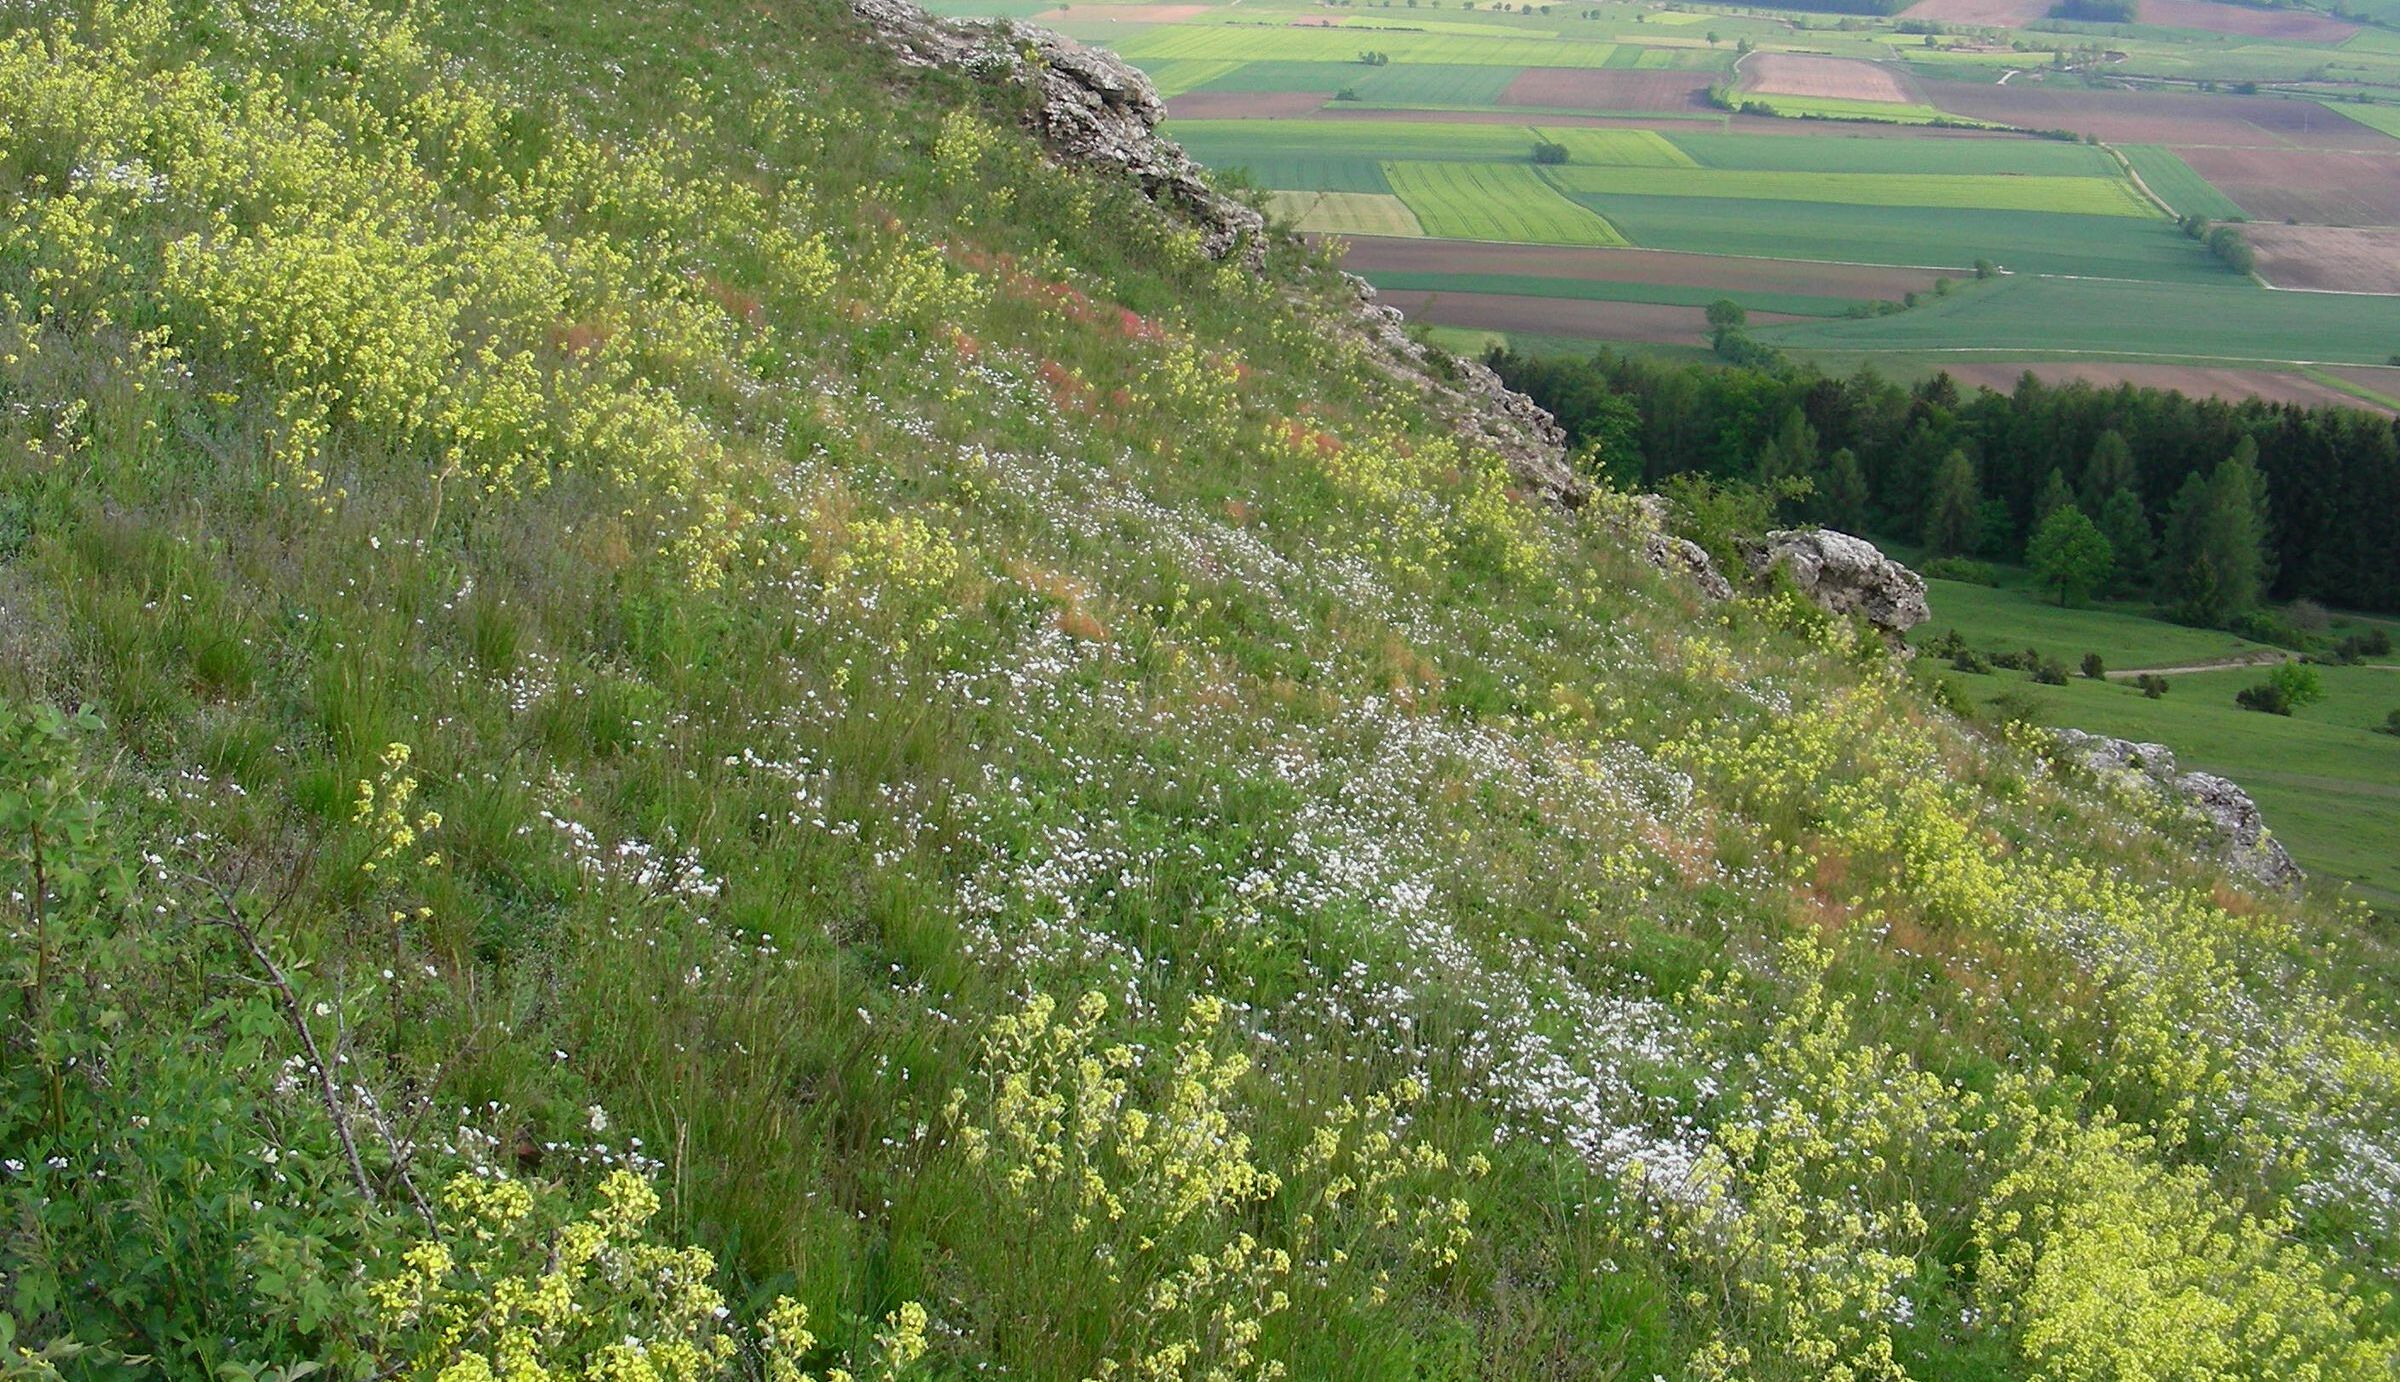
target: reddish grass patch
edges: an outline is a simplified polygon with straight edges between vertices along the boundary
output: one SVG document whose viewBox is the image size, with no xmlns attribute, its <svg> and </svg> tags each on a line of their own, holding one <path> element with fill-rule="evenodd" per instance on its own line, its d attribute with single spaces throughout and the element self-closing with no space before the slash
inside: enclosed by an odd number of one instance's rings
<svg viewBox="0 0 2400 1382">
<path fill-rule="evenodd" d="M 1757 53 L 1744 65 L 1743 88 L 1758 93 L 1845 100 L 1907 104 L 1921 99 L 1896 72 L 1880 64 L 1860 59 L 1781 53 Z"/>
<path fill-rule="evenodd" d="M 2312 226 L 2400 225 L 2400 146 L 2387 143 L 2391 155 L 2333 150 L 2202 147 L 2175 150 L 2195 171 L 2224 191 L 2261 223 L 2290 219 Z M 2329 122 L 2343 118 L 2321 110 L 2317 118 Z"/>
<path fill-rule="evenodd" d="M 2258 8 L 2244 5 L 2213 3 L 2208 0 L 2139 0 L 2137 18 L 2141 23 L 2214 32 L 2237 36 L 2312 43 L 2339 44 L 2358 33 L 2359 26 L 2307 10 Z"/>
<path fill-rule="evenodd" d="M 1555 68 L 1527 68 L 1502 91 L 1498 104 L 1576 109 L 1674 112 L 1709 109 L 1706 92 L 1713 78 L 1707 73 L 1676 71 L 1602 70 Z"/>
</svg>

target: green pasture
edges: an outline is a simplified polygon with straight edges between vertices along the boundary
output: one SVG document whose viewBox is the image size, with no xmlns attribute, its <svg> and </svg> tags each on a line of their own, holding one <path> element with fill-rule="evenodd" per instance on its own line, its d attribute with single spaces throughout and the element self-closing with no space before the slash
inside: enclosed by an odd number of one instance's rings
<svg viewBox="0 0 2400 1382">
<path fill-rule="evenodd" d="M 1391 188 L 1417 217 L 1427 235 L 1442 238 L 1563 245 L 1624 246 L 1627 240 L 1603 218 L 1556 192 L 1531 164 L 1406 162 L 1387 163 L 1383 171 Z"/>
<path fill-rule="evenodd" d="M 1802 348 L 2039 350 L 2059 359 L 2087 353 L 2211 357 L 2244 361 L 2380 363 L 2400 349 L 2400 309 L 2390 297 L 2348 294 L 2271 292 L 2225 273 L 2217 284 L 2020 277 L 1984 284 L 1902 314 L 1872 320 L 1778 324 L 1759 329 L 1760 339 Z M 1619 224 L 1643 244 L 1638 222 Z"/>
<path fill-rule="evenodd" d="M 2029 572 L 2003 568 L 2025 584 L 1991 587 L 1949 580 L 1927 580 L 1930 620 L 1911 633 L 1910 642 L 1922 646 L 1954 629 L 1974 648 L 1987 651 L 2015 651 L 2033 648 L 2073 669 L 2086 653 L 2099 652 L 2112 670 L 2189 665 L 2242 656 L 2272 654 L 2275 650 L 2224 631 L 2186 627 L 2156 619 L 2146 607 L 2131 605 L 2061 607 L 2032 587 Z"/>
<path fill-rule="evenodd" d="M 1567 299 L 1645 303 L 1699 307 L 1729 297 L 1750 311 L 1836 318 L 1866 306 L 1865 300 L 1806 294 L 1608 280 L 1572 279 L 1535 275 L 1472 273 L 1372 272 L 1365 275 L 1379 288 L 1394 291 L 1532 296 Z"/>
<path fill-rule="evenodd" d="M 2123 178 L 1998 176 L 1930 173 L 1893 174 L 1704 169 L 1581 167 L 1571 164 L 1544 170 L 1561 190 L 1575 196 L 1615 194 L 1777 202 L 1838 203 L 1853 207 L 1893 207 L 2004 211 L 2155 219 L 2158 210 Z"/>
<path fill-rule="evenodd" d="M 1321 191 L 1386 194 L 1392 190 L 1383 173 L 1383 163 L 1370 158 L 1290 156 L 1276 156 L 1220 162 L 1195 154 L 1215 167 L 1238 168 L 1247 174 L 1255 185 L 1264 189 L 1310 192 Z"/>
<path fill-rule="evenodd" d="M 1394 65 L 1410 63 L 1487 65 L 1514 68 L 1535 65 L 1588 68 L 1602 68 L 1615 46 L 1611 43 L 1519 37 L 1496 31 L 1489 36 L 1309 27 L 1157 26 L 1132 35 L 1116 51 L 1138 65 L 1161 60 L 1352 62 L 1368 48 L 1388 55 Z"/>
<path fill-rule="evenodd" d="M 1575 199 L 1607 219 L 1638 246 L 1765 258 L 1965 268 L 1984 257 L 2019 273 L 2079 274 L 2214 283 L 2228 282 L 2231 273 L 2165 219 L 2001 211 L 1843 206 L 1833 203 L 1589 193 Z"/>
<path fill-rule="evenodd" d="M 2318 668 L 2327 699 L 2288 718 L 2244 710 L 2233 704 L 2235 692 L 2262 679 L 2258 668 L 2173 676 L 2168 694 L 2153 701 L 2127 684 L 2071 678 L 2068 687 L 2040 686 L 2019 672 L 1955 676 L 1979 702 L 2007 692 L 2028 698 L 2043 722 L 2164 745 L 2175 751 L 2182 769 L 2213 772 L 2238 782 L 2257 802 L 2268 825 L 2306 871 L 2319 880 L 2350 880 L 2378 904 L 2400 903 L 2400 738 L 2374 730 L 2400 702 L 2400 671 L 2388 665 Z"/>
<path fill-rule="evenodd" d="M 1257 166 L 1264 160 L 1280 158 L 1364 158 L 1373 160 L 1506 161 L 1529 163 L 1537 135 L 1530 126 L 1466 122 L 1345 120 L 1328 118 L 1301 120 L 1183 120 L 1171 122 L 1166 130 L 1196 158 L 1212 167 Z"/>
<path fill-rule="evenodd" d="M 1830 130 L 1810 135 L 1763 135 L 1677 131 L 1665 137 L 1704 167 L 1724 170 L 1893 174 L 1948 174 L 2120 178 L 2121 171 L 2102 149 L 2086 145 L 2026 137 L 1896 138 Z"/>
<path fill-rule="evenodd" d="M 2198 215 L 2211 220 L 2245 219 L 2247 214 L 2238 204 L 2185 163 L 2175 152 L 2158 145 L 2125 145 L 2119 147 L 2143 182 L 2179 215 Z"/>
</svg>

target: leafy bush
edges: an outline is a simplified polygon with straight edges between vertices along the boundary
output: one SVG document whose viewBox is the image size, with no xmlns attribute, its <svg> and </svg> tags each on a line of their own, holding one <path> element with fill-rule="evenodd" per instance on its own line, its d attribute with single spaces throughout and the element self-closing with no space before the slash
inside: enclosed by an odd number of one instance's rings
<svg viewBox="0 0 2400 1382">
<path fill-rule="evenodd" d="M 2044 658 L 2031 671 L 2032 678 L 2036 683 L 2060 686 L 2068 685 L 2068 674 L 2064 664 L 2054 658 Z"/>
<path fill-rule="evenodd" d="M 1537 140 L 1532 147 L 1532 161 L 1537 164 L 1552 165 L 1563 165 L 1569 161 L 1570 151 L 1565 145 L 1553 141 Z"/>
<path fill-rule="evenodd" d="M 2326 695 L 2317 668 L 2297 661 L 2286 661 L 2276 665 L 2268 672 L 2266 680 L 2236 693 L 2236 703 L 2247 709 L 2288 716 L 2297 710 L 2322 701 Z"/>
<path fill-rule="evenodd" d="M 2170 680 L 2165 676 L 2153 673 L 2143 673 L 2136 678 L 2136 685 L 2147 699 L 2161 699 L 2171 687 Z"/>
<path fill-rule="evenodd" d="M 2083 656 L 2080 666 L 2081 675 L 2088 679 L 2101 680 L 2105 678 L 2105 666 L 2101 655 L 2096 652 L 2088 652 Z"/>
</svg>

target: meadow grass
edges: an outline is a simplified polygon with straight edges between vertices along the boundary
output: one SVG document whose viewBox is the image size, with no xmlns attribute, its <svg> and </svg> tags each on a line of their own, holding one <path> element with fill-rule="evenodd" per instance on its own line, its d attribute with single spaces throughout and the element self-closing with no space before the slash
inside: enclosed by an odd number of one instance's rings
<svg viewBox="0 0 2400 1382">
<path fill-rule="evenodd" d="M 1409 162 L 1386 163 L 1384 172 L 1394 194 L 1406 203 L 1430 237 L 1566 245 L 1623 246 L 1628 242 L 1607 221 L 1558 193 L 1532 164 Z"/>
<path fill-rule="evenodd" d="M 1947 580 L 1928 580 L 1929 621 L 1911 633 L 1911 642 L 1921 644 L 1954 631 L 1979 650 L 2009 652 L 2033 648 L 2071 668 L 2087 653 L 2100 653 L 2110 671 L 2191 665 L 2237 657 L 2275 655 L 2277 650 L 2223 631 L 2182 626 L 2159 619 L 2152 610 L 2138 605 L 2062 607 L 2031 587 L 2029 577 L 2025 584 L 1998 588 Z"/>
<path fill-rule="evenodd" d="M 1783 592 L 1713 604 L 1643 562 L 1644 510 L 1607 491 L 1566 515 L 1354 322 L 1355 293 L 1299 243 L 1218 257 L 1124 176 L 1063 164 L 1024 136 L 1020 58 L 992 50 L 981 79 L 903 67 L 839 3 L 231 7 L 96 3 L 72 18 L 0 16 L 0 862 L 0 1243 L 9 1345 L 107 1376 L 132 1354 L 167 1376 L 756 1376 L 1381 1379 L 2062 1375 L 2389 1376 L 2400 1197 L 2400 1010 L 2385 944 L 2354 910 L 2245 890 L 2193 835 L 1938 710 L 1871 636 Z M 1531 166 L 1410 164 L 1460 190 Z"/>
</svg>

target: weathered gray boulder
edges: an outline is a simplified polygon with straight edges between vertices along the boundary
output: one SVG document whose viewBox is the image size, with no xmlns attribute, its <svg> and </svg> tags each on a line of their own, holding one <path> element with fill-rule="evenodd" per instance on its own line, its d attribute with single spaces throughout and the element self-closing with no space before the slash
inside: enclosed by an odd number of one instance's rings
<svg viewBox="0 0 2400 1382">
<path fill-rule="evenodd" d="M 852 9 L 907 66 L 954 69 L 988 82 L 1020 82 L 1033 92 L 1026 123 L 1058 159 L 1117 171 L 1135 179 L 1153 201 L 1189 214 L 1200 227 L 1206 252 L 1220 259 L 1241 244 L 1254 264 L 1263 258 L 1264 218 L 1253 208 L 1216 192 L 1179 145 L 1156 134 L 1166 110 L 1148 78 L 1112 54 L 1084 46 L 1053 32 L 1006 21 L 953 21 L 936 18 L 909 0 L 852 0 Z"/>
<path fill-rule="evenodd" d="M 1368 359 L 1389 375 L 1415 386 L 1465 443 L 1496 453 L 1507 463 L 1513 480 L 1529 494 L 1564 509 L 1579 509 L 1589 500 L 1592 486 L 1566 459 L 1566 435 L 1552 415 L 1521 393 L 1511 390 L 1487 365 L 1413 340 L 1404 330 L 1402 313 L 1379 302 L 1375 289 L 1363 278 L 1344 274 L 1357 296 L 1352 322 L 1368 345 Z"/>
<path fill-rule="evenodd" d="M 1787 570 L 1796 587 L 1811 600 L 1835 615 L 1859 614 L 1897 649 L 1905 632 L 1929 618 L 1925 584 L 1918 574 L 1887 556 L 1871 542 L 1836 530 L 1775 530 L 1744 553 L 1753 576 L 1763 576 L 1779 566 Z"/>
<path fill-rule="evenodd" d="M 1730 599 L 1733 589 L 1708 552 L 1693 541 L 1676 536 L 1669 530 L 1671 518 L 1669 502 L 1658 494 L 1635 495 L 1631 535 L 1644 561 L 1663 572 L 1689 577 L 1705 596 L 1718 600 Z"/>
<path fill-rule="evenodd" d="M 2196 772 L 2178 774 L 2174 753 L 2160 745 L 2123 740 L 2072 729 L 2060 729 L 2052 732 L 2064 755 L 2108 781 L 2161 794 L 2210 827 L 2227 862 L 2243 874 L 2273 889 L 2291 891 L 2298 889 L 2306 877 L 2267 828 L 2256 805 L 2238 785 L 2222 777 Z"/>
</svg>

